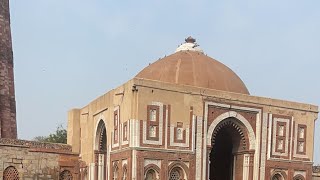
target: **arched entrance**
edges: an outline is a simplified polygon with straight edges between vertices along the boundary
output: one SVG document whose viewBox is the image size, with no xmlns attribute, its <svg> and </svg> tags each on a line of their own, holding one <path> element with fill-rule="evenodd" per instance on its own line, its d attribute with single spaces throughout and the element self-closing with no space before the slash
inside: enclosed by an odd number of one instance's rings
<svg viewBox="0 0 320 180">
<path fill-rule="evenodd" d="M 107 145 L 107 139 L 106 128 L 105 124 L 103 120 L 100 120 L 98 124 L 96 132 L 95 147 L 95 179 L 100 180 L 105 180 L 107 177 L 107 173 L 106 175 L 107 169 L 106 171 L 107 163 L 106 165 Z"/>
<path fill-rule="evenodd" d="M 212 134 L 211 147 L 208 151 L 209 153 L 209 180 L 227 180 L 248 179 L 249 167 L 245 167 L 244 165 L 250 162 L 244 162 L 249 160 L 244 157 L 251 157 L 246 154 L 248 147 L 249 142 L 248 141 L 247 132 L 245 127 L 240 121 L 235 118 L 227 118 L 219 123 L 216 127 Z M 242 172 L 246 171 L 247 174 Z M 242 177 L 245 175 L 247 177 Z"/>
</svg>

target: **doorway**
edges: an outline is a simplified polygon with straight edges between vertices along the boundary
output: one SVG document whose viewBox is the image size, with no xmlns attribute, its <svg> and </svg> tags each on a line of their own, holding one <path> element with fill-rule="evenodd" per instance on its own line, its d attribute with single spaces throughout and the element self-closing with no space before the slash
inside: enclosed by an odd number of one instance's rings
<svg viewBox="0 0 320 180">
<path fill-rule="evenodd" d="M 211 150 L 209 156 L 209 180 L 237 180 L 236 174 L 241 173 L 243 164 L 239 160 L 244 157 L 241 155 L 237 155 L 239 151 L 244 149 L 245 140 L 244 135 L 241 128 L 238 124 L 234 122 L 236 120 L 231 118 L 223 121 L 218 125 L 213 133 Z"/>
<path fill-rule="evenodd" d="M 96 131 L 95 149 L 95 179 L 100 180 L 108 179 L 107 178 L 107 162 L 106 164 L 107 156 L 107 135 L 106 128 L 105 124 L 103 120 L 100 120 Z"/>
</svg>

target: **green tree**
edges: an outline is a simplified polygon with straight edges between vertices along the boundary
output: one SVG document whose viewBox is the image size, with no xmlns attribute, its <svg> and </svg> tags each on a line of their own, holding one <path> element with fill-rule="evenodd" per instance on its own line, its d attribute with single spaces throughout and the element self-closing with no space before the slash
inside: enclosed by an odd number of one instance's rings
<svg viewBox="0 0 320 180">
<path fill-rule="evenodd" d="M 59 125 L 56 130 L 55 133 L 50 134 L 47 136 L 38 136 L 33 139 L 33 140 L 41 142 L 56 143 L 61 143 L 66 144 L 67 142 L 67 130 L 61 125 Z"/>
</svg>

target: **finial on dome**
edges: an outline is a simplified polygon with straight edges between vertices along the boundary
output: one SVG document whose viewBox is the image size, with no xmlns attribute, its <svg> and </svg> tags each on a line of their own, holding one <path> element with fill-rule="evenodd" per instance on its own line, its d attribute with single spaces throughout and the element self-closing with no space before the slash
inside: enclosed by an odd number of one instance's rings
<svg viewBox="0 0 320 180">
<path fill-rule="evenodd" d="M 184 40 L 186 41 L 184 42 L 189 43 L 195 43 L 196 41 L 196 39 L 190 36 Z"/>
<path fill-rule="evenodd" d="M 183 43 L 177 48 L 175 52 L 184 51 L 194 51 L 198 52 L 203 53 L 203 51 L 196 42 L 196 39 L 190 36 L 185 39 L 185 43 Z"/>
</svg>

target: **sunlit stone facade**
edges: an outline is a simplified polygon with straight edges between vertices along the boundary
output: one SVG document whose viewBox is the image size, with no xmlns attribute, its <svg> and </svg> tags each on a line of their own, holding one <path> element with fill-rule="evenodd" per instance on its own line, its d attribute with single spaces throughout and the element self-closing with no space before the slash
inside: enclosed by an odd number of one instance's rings
<svg viewBox="0 0 320 180">
<path fill-rule="evenodd" d="M 204 54 L 193 38 L 189 37 L 174 53 L 149 65 L 129 81 L 99 97 L 80 109 L 74 109 L 69 112 L 68 129 L 68 144 L 72 145 L 73 152 L 79 153 L 84 165 L 80 169 L 81 177 L 92 180 L 113 179 L 130 179 L 135 180 L 150 179 L 166 179 L 173 180 L 177 179 L 194 180 L 213 179 L 256 180 L 285 179 L 308 180 L 312 178 L 314 127 L 318 114 L 318 107 L 311 105 L 250 95 L 248 89 L 238 76 L 226 66 Z M 269 88 L 282 88 L 273 87 L 271 83 Z"/>
</svg>

